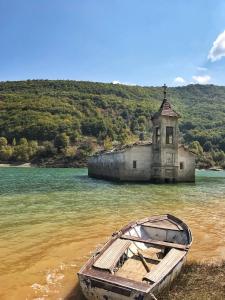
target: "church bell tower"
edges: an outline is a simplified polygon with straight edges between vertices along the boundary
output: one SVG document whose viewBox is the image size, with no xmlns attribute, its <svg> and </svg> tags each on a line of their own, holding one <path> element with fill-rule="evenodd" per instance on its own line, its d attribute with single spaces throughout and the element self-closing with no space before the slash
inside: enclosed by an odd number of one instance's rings
<svg viewBox="0 0 225 300">
<path fill-rule="evenodd" d="M 178 177 L 178 143 L 179 137 L 178 120 L 180 115 L 173 110 L 170 103 L 167 99 L 167 87 L 164 83 L 163 90 L 164 96 L 163 101 L 158 112 L 155 113 L 151 118 L 153 126 L 153 161 L 151 171 L 151 176 L 153 181 L 158 182 L 176 182 Z"/>
</svg>

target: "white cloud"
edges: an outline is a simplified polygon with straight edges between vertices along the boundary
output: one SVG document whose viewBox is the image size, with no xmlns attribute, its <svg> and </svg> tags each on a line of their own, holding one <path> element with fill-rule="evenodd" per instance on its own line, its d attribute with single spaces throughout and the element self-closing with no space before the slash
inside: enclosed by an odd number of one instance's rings
<svg viewBox="0 0 225 300">
<path fill-rule="evenodd" d="M 118 84 L 125 85 L 134 86 L 137 84 L 131 83 L 124 82 L 126 83 L 124 83 L 117 80 L 112 81 L 112 84 Z"/>
<path fill-rule="evenodd" d="M 202 76 L 192 76 L 192 79 L 197 83 L 201 84 L 205 84 L 209 83 L 209 82 L 211 79 L 212 78 L 208 75 L 204 75 Z"/>
<path fill-rule="evenodd" d="M 209 70 L 205 67 L 197 67 L 197 70 L 200 71 L 206 71 Z"/>
<path fill-rule="evenodd" d="M 225 31 L 218 35 L 218 37 L 216 39 L 213 43 L 213 45 L 209 52 L 208 57 L 208 59 L 212 61 L 213 62 L 219 60 L 223 57 L 225 56 Z"/>
<path fill-rule="evenodd" d="M 179 76 L 175 78 L 174 81 L 176 83 L 180 84 L 184 84 L 186 82 L 185 79 Z"/>
<path fill-rule="evenodd" d="M 113 83 L 111 84 L 123 84 L 119 81 L 115 80 L 111 82 Z"/>
</svg>

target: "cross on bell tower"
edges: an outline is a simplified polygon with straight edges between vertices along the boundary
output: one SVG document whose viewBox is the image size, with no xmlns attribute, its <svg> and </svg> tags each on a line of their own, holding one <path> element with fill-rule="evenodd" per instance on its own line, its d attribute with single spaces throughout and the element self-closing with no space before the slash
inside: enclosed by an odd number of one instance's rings
<svg viewBox="0 0 225 300">
<path fill-rule="evenodd" d="M 166 92 L 167 88 L 166 84 L 163 85 L 164 101 L 165 99 L 166 101 L 166 94 L 167 90 Z"/>
</svg>

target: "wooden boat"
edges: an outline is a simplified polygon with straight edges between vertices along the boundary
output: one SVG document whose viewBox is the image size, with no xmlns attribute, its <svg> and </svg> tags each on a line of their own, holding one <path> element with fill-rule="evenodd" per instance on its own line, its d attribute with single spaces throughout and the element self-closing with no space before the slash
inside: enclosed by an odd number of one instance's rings
<svg viewBox="0 0 225 300">
<path fill-rule="evenodd" d="M 133 222 L 124 227 L 119 231 L 113 234 L 110 240 L 105 244 L 101 250 L 94 254 L 78 273 L 81 288 L 85 297 L 91 300 L 99 299 L 110 300 L 114 299 L 121 300 L 129 299 L 142 300 L 152 299 L 164 288 L 169 285 L 172 281 L 179 273 L 186 259 L 187 254 L 192 242 L 192 236 L 189 227 L 179 219 L 171 215 L 166 215 L 154 216 Z"/>
</svg>

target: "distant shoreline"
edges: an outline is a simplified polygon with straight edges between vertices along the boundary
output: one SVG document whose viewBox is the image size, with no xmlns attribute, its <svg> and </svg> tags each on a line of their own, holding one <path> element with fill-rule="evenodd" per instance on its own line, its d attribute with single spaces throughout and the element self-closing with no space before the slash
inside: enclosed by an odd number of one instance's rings
<svg viewBox="0 0 225 300">
<path fill-rule="evenodd" d="M 11 167 L 21 167 L 26 168 L 33 167 L 37 167 L 36 165 L 32 165 L 31 163 L 15 164 L 4 163 L 0 163 L 0 167 L 6 168 Z"/>
<path fill-rule="evenodd" d="M 86 163 L 76 164 L 61 163 L 51 164 L 33 164 L 29 162 L 27 163 L 0 163 L 0 168 L 10 168 L 14 167 L 29 168 L 87 168 L 87 164 Z M 216 168 L 195 168 L 195 170 L 202 170 L 218 172 L 219 171 L 223 171 L 225 170 L 219 167 L 214 167 Z"/>
<path fill-rule="evenodd" d="M 54 164 L 52 163 L 35 164 L 28 162 L 30 163 L 0 163 L 0 168 L 9 168 L 16 167 L 29 168 L 33 167 L 31 168 L 83 168 L 87 167 L 87 164 L 83 163 L 78 164 L 59 163 Z"/>
</svg>

